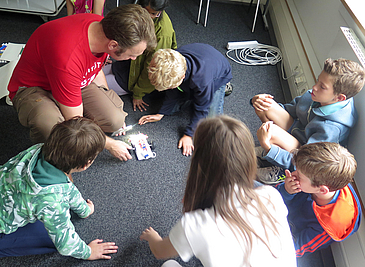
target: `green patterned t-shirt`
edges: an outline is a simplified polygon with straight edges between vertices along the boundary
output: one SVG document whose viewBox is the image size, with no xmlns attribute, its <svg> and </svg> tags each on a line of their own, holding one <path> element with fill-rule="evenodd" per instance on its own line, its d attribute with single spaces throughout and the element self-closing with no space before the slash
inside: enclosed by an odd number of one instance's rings
<svg viewBox="0 0 365 267">
<path fill-rule="evenodd" d="M 42 144 L 37 144 L 22 152 L 0 167 L 0 233 L 9 234 L 16 231 L 18 227 L 22 227 L 37 220 L 42 221 L 50 237 L 60 254 L 83 259 L 89 258 L 91 254 L 91 249 L 79 236 L 75 231 L 74 225 L 71 223 L 70 209 L 83 218 L 87 217 L 91 211 L 86 202 L 82 197 L 80 192 L 72 182 L 51 185 L 43 187 L 37 184 L 32 177 L 32 170 L 31 166 L 34 166 L 34 161 L 38 159 L 38 155 L 41 150 Z"/>
</svg>

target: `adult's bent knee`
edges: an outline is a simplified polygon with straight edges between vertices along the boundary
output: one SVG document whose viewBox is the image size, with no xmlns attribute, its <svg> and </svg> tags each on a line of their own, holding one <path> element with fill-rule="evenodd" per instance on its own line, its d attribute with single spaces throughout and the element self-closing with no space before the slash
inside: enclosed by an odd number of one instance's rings
<svg viewBox="0 0 365 267">
<path fill-rule="evenodd" d="M 48 114 L 42 114 L 33 118 L 29 125 L 30 129 L 30 137 L 33 143 L 44 143 L 50 134 L 50 133 L 52 129 L 56 124 L 61 122 L 64 121 L 63 117 L 57 116 L 51 116 Z"/>
<path fill-rule="evenodd" d="M 115 131 L 119 129 L 124 126 L 125 120 L 125 116 L 119 116 L 115 115 L 108 119 L 104 119 L 99 121 L 97 121 L 97 123 L 101 129 L 105 132 L 110 133 Z"/>
</svg>

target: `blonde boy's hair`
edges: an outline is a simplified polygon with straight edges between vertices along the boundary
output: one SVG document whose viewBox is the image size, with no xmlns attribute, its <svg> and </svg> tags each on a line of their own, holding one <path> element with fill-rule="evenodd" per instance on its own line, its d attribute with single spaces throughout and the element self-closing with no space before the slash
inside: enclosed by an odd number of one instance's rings
<svg viewBox="0 0 365 267">
<path fill-rule="evenodd" d="M 187 69 L 186 62 L 185 58 L 178 52 L 174 50 L 170 49 L 160 49 L 155 52 L 148 68 L 148 74 L 150 82 L 154 86 L 156 90 L 161 91 L 168 89 L 175 88 L 180 85 Z"/>
<path fill-rule="evenodd" d="M 325 142 L 320 142 L 318 143 L 313 143 L 307 144 L 293 151 L 293 162 L 296 166 L 296 168 L 311 180 L 312 186 L 317 187 L 323 185 L 327 186 L 331 192 L 342 188 L 352 181 L 357 169 L 357 163 L 353 155 L 348 150 L 337 143 Z"/>
<path fill-rule="evenodd" d="M 350 60 L 342 59 L 333 60 L 329 58 L 325 61 L 323 70 L 327 73 L 332 76 L 334 95 L 342 94 L 346 95 L 347 99 L 351 98 L 361 91 L 364 86 L 365 82 L 365 70 L 361 65 L 356 62 Z"/>
</svg>

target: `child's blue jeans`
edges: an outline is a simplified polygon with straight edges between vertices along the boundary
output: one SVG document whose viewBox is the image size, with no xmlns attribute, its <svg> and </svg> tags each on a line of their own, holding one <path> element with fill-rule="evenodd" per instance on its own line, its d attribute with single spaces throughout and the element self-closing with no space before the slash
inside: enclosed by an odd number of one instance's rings
<svg viewBox="0 0 365 267">
<path fill-rule="evenodd" d="M 214 93 L 212 102 L 209 108 L 209 110 L 208 117 L 212 117 L 216 115 L 223 114 L 223 108 L 224 102 L 225 90 L 226 84 L 224 84 Z M 190 99 L 190 100 L 182 98 L 181 100 L 177 101 L 171 113 L 172 114 L 173 114 L 182 110 L 193 104 L 193 100 Z"/>
<path fill-rule="evenodd" d="M 214 93 L 212 102 L 209 109 L 208 117 L 212 117 L 216 115 L 223 114 L 223 108 L 225 92 L 226 84 L 224 84 Z"/>
</svg>

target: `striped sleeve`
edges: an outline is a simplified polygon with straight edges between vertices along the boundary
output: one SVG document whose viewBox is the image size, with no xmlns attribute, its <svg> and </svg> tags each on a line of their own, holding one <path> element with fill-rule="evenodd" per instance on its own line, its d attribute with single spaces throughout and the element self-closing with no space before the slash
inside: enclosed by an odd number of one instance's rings
<svg viewBox="0 0 365 267">
<path fill-rule="evenodd" d="M 297 257 L 301 257 L 305 254 L 307 253 L 311 253 L 319 249 L 325 248 L 329 246 L 333 241 L 333 240 L 322 227 L 315 227 L 318 229 L 311 228 L 307 228 L 299 233 L 299 235 L 293 237 L 295 243 L 296 255 Z"/>
</svg>

